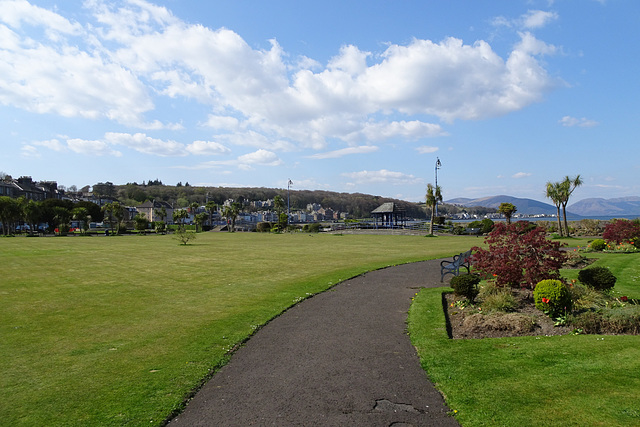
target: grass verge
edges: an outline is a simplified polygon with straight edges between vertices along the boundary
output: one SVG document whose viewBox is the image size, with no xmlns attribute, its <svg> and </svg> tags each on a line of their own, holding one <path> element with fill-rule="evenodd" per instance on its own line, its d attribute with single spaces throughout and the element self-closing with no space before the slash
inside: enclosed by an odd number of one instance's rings
<svg viewBox="0 0 640 427">
<path fill-rule="evenodd" d="M 456 417 L 463 426 L 507 426 L 520 425 L 543 426 L 561 425 L 566 426 L 636 426 L 640 424 L 640 377 L 636 374 L 640 369 L 640 336 L 569 335 L 552 337 L 528 337 L 470 340 L 448 340 L 441 295 L 450 288 L 424 289 L 415 298 L 409 314 L 409 332 L 420 357 L 422 365 L 431 379 L 442 392 L 450 408 L 456 412 Z M 609 266 L 618 279 L 615 290 L 634 298 L 640 298 L 640 254 L 598 254 L 598 264 Z M 574 272 L 567 270 L 566 275 L 571 276 Z"/>
<path fill-rule="evenodd" d="M 1 239 L 0 246 L 2 265 L 0 325 L 0 412 L 3 425 L 158 425 L 182 405 L 184 398 L 227 359 L 228 352 L 262 325 L 298 301 L 353 276 L 390 265 L 447 256 L 466 250 L 478 242 L 475 237 L 441 237 L 430 239 L 414 236 L 332 235 L 232 233 L 201 233 L 193 243 L 182 247 L 170 236 L 110 236 Z"/>
</svg>

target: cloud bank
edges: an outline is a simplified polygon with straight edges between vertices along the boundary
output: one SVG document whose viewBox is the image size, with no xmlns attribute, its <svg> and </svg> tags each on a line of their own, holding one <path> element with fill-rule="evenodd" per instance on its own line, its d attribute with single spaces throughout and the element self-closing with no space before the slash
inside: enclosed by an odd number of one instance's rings
<svg viewBox="0 0 640 427">
<path fill-rule="evenodd" d="M 141 133 L 107 134 L 104 141 L 92 142 L 98 152 L 116 154 L 104 144 L 118 144 L 143 153 L 166 156 L 225 154 L 232 145 L 250 146 L 272 152 L 304 149 L 323 150 L 333 141 L 362 152 L 367 143 L 394 140 L 412 141 L 448 135 L 442 126 L 457 120 L 479 120 L 509 114 L 541 100 L 556 85 L 543 66 L 540 57 L 555 53 L 556 48 L 537 39 L 529 32 L 523 32 L 505 59 L 496 53 L 488 42 L 479 39 L 470 45 L 452 36 L 441 41 L 415 39 L 404 45 L 389 43 L 382 52 L 366 52 L 353 45 L 343 46 L 325 66 L 310 58 L 291 58 L 274 38 L 269 49 L 254 49 L 238 34 L 226 28 L 211 28 L 182 21 L 165 8 L 141 0 L 126 2 L 84 1 L 85 22 L 79 22 L 23 0 L 0 1 L 0 104 L 32 112 L 107 121 L 142 130 L 181 129 L 183 125 L 164 120 L 156 105 L 165 99 L 180 99 L 204 105 L 210 114 L 199 119 L 202 126 L 212 129 L 215 141 L 181 142 L 155 139 Z M 535 29 L 558 17 L 551 13 L 531 10 L 520 22 L 520 28 Z M 68 147 L 87 152 L 90 141 L 73 140 Z"/>
</svg>

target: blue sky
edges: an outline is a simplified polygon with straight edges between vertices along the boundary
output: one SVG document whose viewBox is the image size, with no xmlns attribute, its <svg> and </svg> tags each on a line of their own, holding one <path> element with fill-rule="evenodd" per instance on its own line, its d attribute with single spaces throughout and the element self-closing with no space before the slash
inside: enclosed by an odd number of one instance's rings
<svg viewBox="0 0 640 427">
<path fill-rule="evenodd" d="M 251 186 L 285 188 L 290 178 L 294 188 L 366 193 L 415 201 L 423 201 L 427 183 L 433 183 L 437 157 L 443 163 L 437 177 L 445 199 L 505 194 L 544 201 L 545 183 L 580 174 L 586 183 L 574 193 L 574 201 L 592 197 L 611 198 L 640 195 L 638 43 L 640 32 L 640 3 L 634 0 L 456 1 L 213 1 L 179 0 L 153 1 L 0 1 L 0 125 L 2 129 L 0 172 L 79 187 L 105 181 L 121 184 L 157 179 L 172 185 L 178 182 L 211 186 Z"/>
</svg>

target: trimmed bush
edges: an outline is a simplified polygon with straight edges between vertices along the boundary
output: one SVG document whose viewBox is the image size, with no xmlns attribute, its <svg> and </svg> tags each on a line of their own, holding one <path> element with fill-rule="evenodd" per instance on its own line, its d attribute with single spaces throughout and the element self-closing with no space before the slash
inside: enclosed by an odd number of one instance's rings
<svg viewBox="0 0 640 427">
<path fill-rule="evenodd" d="M 589 248 L 595 251 L 603 251 L 606 247 L 606 242 L 602 239 L 596 239 L 590 243 Z"/>
<path fill-rule="evenodd" d="M 450 286 L 454 289 L 455 294 L 467 298 L 470 302 L 474 301 L 479 292 L 477 284 L 478 285 L 481 280 L 479 276 L 475 274 L 467 274 L 453 277 L 450 282 Z"/>
<path fill-rule="evenodd" d="M 591 267 L 581 270 L 578 274 L 578 280 L 585 285 L 600 291 L 608 291 L 613 288 L 617 279 L 606 267 Z"/>
<path fill-rule="evenodd" d="M 259 232 L 270 232 L 273 225 L 269 222 L 258 222 L 256 226 L 256 231 Z"/>
<path fill-rule="evenodd" d="M 321 224 L 319 223 L 311 223 L 309 224 L 305 224 L 302 229 L 303 232 L 313 233 L 317 233 L 320 232 Z"/>
<path fill-rule="evenodd" d="M 536 308 L 546 313 L 551 317 L 557 317 L 571 310 L 572 304 L 571 295 L 569 290 L 565 284 L 559 280 L 547 279 L 537 283 L 533 293 Z"/>
</svg>

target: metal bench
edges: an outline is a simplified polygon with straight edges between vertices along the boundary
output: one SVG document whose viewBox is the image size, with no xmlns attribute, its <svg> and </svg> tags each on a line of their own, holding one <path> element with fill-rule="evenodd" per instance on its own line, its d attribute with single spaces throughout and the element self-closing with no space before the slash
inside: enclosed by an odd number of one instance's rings
<svg viewBox="0 0 640 427">
<path fill-rule="evenodd" d="M 447 260 L 441 261 L 441 282 L 443 282 L 446 274 L 452 274 L 457 277 L 460 273 L 460 268 L 462 267 L 466 268 L 468 273 L 470 273 L 470 265 L 472 249 L 463 253 L 454 256 L 452 261 Z"/>
</svg>

